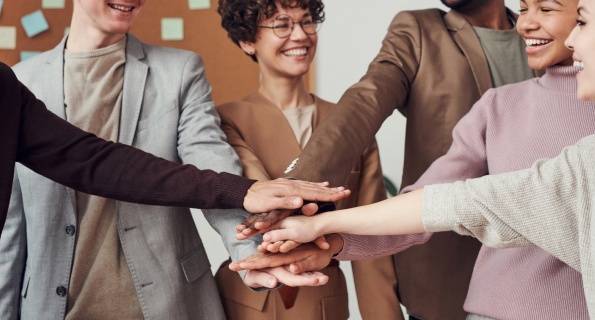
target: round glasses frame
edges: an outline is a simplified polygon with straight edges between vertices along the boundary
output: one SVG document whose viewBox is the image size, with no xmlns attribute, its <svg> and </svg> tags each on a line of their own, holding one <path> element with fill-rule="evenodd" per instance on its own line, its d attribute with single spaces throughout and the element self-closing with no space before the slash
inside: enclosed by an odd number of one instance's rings
<svg viewBox="0 0 595 320">
<path fill-rule="evenodd" d="M 317 33 L 320 29 L 321 23 L 315 22 L 310 16 L 298 22 L 292 20 L 289 16 L 285 15 L 278 15 L 273 21 L 273 26 L 257 26 L 263 28 L 272 29 L 275 35 L 280 38 L 286 38 L 290 36 L 294 29 L 296 24 L 299 24 L 303 32 L 309 35 L 313 35 Z"/>
</svg>

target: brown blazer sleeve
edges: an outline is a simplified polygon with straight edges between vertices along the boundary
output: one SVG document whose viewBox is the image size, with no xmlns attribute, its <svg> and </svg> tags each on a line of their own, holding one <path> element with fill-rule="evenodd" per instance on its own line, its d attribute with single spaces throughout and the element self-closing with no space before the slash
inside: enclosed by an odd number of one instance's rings
<svg viewBox="0 0 595 320">
<path fill-rule="evenodd" d="M 0 62 L 0 136 L 2 136 L 2 149 L 5 154 L 1 156 L 0 168 L 0 228 L 4 224 L 10 193 L 15 161 L 20 162 L 34 171 L 57 182 L 80 191 L 119 200 L 147 204 L 207 208 L 241 208 L 246 191 L 254 181 L 225 173 L 218 174 L 209 170 L 199 170 L 193 166 L 176 164 L 125 145 L 105 141 L 79 129 L 49 112 L 41 102 L 23 85 L 19 82 L 10 68 Z"/>
<path fill-rule="evenodd" d="M 420 37 L 419 26 L 413 15 L 406 13 L 399 13 L 392 22 L 379 53 L 370 65 L 366 74 L 358 83 L 349 88 L 326 119 L 316 130 L 303 151 L 297 164 L 288 176 L 310 181 L 328 181 L 333 185 L 341 185 L 364 151 L 373 141 L 375 135 L 386 118 L 390 116 L 396 108 L 405 114 L 404 106 L 408 96 L 409 88 L 418 68 L 420 53 Z"/>
</svg>

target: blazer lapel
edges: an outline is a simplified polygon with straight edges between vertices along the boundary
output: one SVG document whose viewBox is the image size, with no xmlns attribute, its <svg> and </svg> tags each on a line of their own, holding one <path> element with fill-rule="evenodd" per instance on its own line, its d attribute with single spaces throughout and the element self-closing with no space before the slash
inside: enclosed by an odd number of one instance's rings
<svg viewBox="0 0 595 320">
<path fill-rule="evenodd" d="M 49 110 L 64 119 L 66 118 L 64 100 L 64 54 L 65 44 L 67 37 L 64 37 L 57 47 L 51 50 L 45 61 L 46 65 L 44 66 L 45 70 L 40 70 L 43 78 L 43 100 Z"/>
<path fill-rule="evenodd" d="M 254 92 L 242 100 L 251 104 L 253 109 L 255 118 L 259 125 L 259 129 L 254 131 L 255 136 L 251 143 L 255 145 L 259 151 L 263 153 L 258 155 L 265 166 L 267 171 L 273 179 L 280 177 L 291 162 L 301 154 L 301 149 L 287 120 L 281 110 L 258 92 Z"/>
<path fill-rule="evenodd" d="M 55 114 L 64 119 L 66 119 L 64 95 L 64 53 L 67 36 L 62 39 L 62 40 L 50 53 L 46 59 L 45 62 L 44 70 L 40 70 L 43 78 L 43 96 L 42 98 L 47 108 Z M 76 194 L 74 189 L 63 186 L 67 191 L 72 205 L 73 213 L 76 212 Z"/>
<path fill-rule="evenodd" d="M 123 93 L 121 113 L 119 133 L 118 141 L 125 144 L 131 145 L 133 141 L 135 134 L 144 94 L 145 86 L 149 68 L 147 64 L 142 61 L 145 57 L 141 42 L 131 34 L 127 34 L 125 71 L 124 76 Z"/>
<path fill-rule="evenodd" d="M 453 38 L 465 55 L 469 63 L 480 94 L 482 95 L 489 89 L 493 87 L 491 76 L 484 76 L 491 74 L 489 68 L 488 62 L 480 42 L 472 26 L 461 16 L 458 13 L 451 10 L 444 17 L 446 27 L 453 33 Z"/>
</svg>

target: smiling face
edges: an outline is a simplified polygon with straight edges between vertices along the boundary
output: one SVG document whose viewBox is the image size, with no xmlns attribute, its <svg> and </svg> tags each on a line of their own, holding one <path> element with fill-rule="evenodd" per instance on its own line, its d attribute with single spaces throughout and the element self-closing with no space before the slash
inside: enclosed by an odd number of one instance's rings
<svg viewBox="0 0 595 320">
<path fill-rule="evenodd" d="M 311 19 L 310 13 L 307 9 L 297 8 L 283 8 L 277 4 L 278 11 L 269 19 L 262 19 L 258 25 L 272 27 L 275 20 L 280 16 L 286 16 L 295 22 L 293 30 L 289 36 L 285 38 L 279 38 L 271 28 L 258 28 L 255 43 L 249 42 L 241 41 L 240 46 L 246 53 L 255 55 L 263 78 L 276 77 L 280 77 L 293 78 L 300 77 L 307 73 L 314 58 L 318 39 L 316 34 L 306 34 L 299 23 L 305 20 Z"/>
<path fill-rule="evenodd" d="M 566 43 L 568 47 L 574 50 L 574 56 L 575 64 L 583 68 L 581 72 L 577 75 L 578 87 L 578 98 L 581 100 L 588 100 L 595 101 L 595 15 L 595 0 L 580 0 L 578 10 L 579 14 L 578 23 L 567 40 Z"/>
<path fill-rule="evenodd" d="M 555 65 L 572 65 L 572 52 L 564 46 L 564 42 L 574 27 L 577 16 L 576 11 L 578 0 L 520 0 L 521 8 L 519 17 L 516 26 L 519 33 L 525 40 L 529 66 L 534 69 L 543 69 Z"/>
<path fill-rule="evenodd" d="M 72 18 L 71 30 L 76 29 L 83 32 L 88 36 L 99 36 L 107 38 L 117 38 L 121 39 L 130 29 L 133 22 L 143 7 L 147 0 L 74 0 L 73 19 Z"/>
</svg>

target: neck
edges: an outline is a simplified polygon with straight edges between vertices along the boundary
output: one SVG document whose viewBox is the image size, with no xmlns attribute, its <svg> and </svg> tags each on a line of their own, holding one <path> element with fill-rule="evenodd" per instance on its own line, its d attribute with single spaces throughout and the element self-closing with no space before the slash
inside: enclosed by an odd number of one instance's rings
<svg viewBox="0 0 595 320">
<path fill-rule="evenodd" d="M 506 8 L 504 4 L 504 0 L 476 0 L 478 1 L 473 1 L 468 5 L 454 10 L 464 17 L 472 26 L 477 27 L 499 30 L 505 30 L 512 29 L 513 25 L 508 18 Z"/>
<path fill-rule="evenodd" d="M 280 109 L 283 110 L 294 108 L 299 108 L 308 106 L 314 103 L 313 99 L 309 92 L 307 91 L 303 82 L 302 77 L 293 78 L 291 79 L 277 79 L 274 81 L 270 81 L 263 77 L 263 79 L 258 90 L 260 94 L 264 96 Z"/>
<path fill-rule="evenodd" d="M 77 52 L 88 52 L 107 47 L 116 43 L 126 37 L 126 33 L 122 33 L 108 34 L 94 27 L 89 23 L 76 18 L 80 15 L 74 13 L 72 18 L 70 30 L 66 44 L 66 48 L 70 51 Z"/>
</svg>

